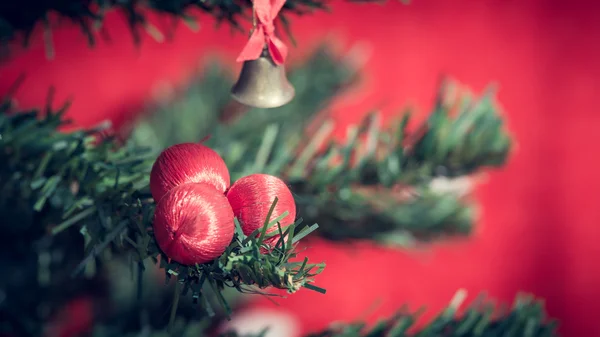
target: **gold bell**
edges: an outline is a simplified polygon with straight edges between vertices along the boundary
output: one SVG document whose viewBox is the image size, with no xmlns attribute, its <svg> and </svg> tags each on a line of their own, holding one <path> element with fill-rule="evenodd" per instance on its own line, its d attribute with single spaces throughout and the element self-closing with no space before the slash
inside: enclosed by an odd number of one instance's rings
<svg viewBox="0 0 600 337">
<path fill-rule="evenodd" d="M 244 62 L 238 81 L 233 87 L 231 91 L 232 97 L 237 101 L 245 105 L 260 108 L 274 108 L 282 106 L 290 102 L 293 98 L 295 94 L 295 90 L 287 79 L 284 67 L 274 63 L 267 48 L 264 48 L 261 55 L 258 59 Z"/>
</svg>

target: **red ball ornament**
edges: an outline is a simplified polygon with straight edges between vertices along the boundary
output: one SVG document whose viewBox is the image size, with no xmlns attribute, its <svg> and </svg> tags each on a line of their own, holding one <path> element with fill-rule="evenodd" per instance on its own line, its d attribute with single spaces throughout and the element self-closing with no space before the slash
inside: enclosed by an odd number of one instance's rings
<svg viewBox="0 0 600 337">
<path fill-rule="evenodd" d="M 230 185 L 230 177 L 228 169 L 224 161 L 215 151 L 204 145 L 195 143 L 182 143 L 170 147 L 164 150 L 158 157 L 153 166 L 150 177 L 150 187 L 151 193 L 155 201 L 159 202 L 163 196 L 175 187 L 188 183 L 206 183 L 212 186 L 219 192 L 224 193 Z"/>
<path fill-rule="evenodd" d="M 265 174 L 253 174 L 240 179 L 233 184 L 227 193 L 227 197 L 235 215 L 238 219 L 244 234 L 248 235 L 257 229 L 262 228 L 275 197 L 277 197 L 278 201 L 271 216 L 272 221 L 288 210 L 288 215 L 279 221 L 282 228 L 293 223 L 296 215 L 296 210 L 295 201 L 291 192 L 285 183 L 277 177 Z M 265 240 L 265 243 L 272 245 L 276 244 L 279 239 L 279 235 Z M 267 230 L 267 234 L 278 230 L 276 224 Z"/>
<path fill-rule="evenodd" d="M 203 183 L 191 183 L 176 187 L 166 194 L 156 206 L 153 226 L 155 237 L 160 248 L 168 257 L 182 264 L 189 265 L 200 264 L 212 261 L 220 256 L 232 241 L 234 230 L 234 217 L 232 209 L 225 195 L 218 191 L 211 185 Z"/>
</svg>

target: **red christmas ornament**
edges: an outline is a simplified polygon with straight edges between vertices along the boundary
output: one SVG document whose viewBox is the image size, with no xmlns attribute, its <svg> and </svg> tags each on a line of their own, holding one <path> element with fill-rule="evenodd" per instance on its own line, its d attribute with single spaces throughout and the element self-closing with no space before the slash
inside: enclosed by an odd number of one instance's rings
<svg viewBox="0 0 600 337">
<path fill-rule="evenodd" d="M 174 188 L 163 197 L 157 205 L 155 212 L 154 225 L 154 235 L 161 250 L 170 258 L 182 264 L 189 265 L 200 264 L 212 261 L 220 256 L 231 242 L 234 232 L 234 217 L 232 209 L 225 195 L 207 183 L 189 183 Z"/>
<path fill-rule="evenodd" d="M 293 223 L 296 215 L 296 208 L 293 196 L 286 184 L 280 178 L 265 174 L 253 174 L 240 179 L 233 184 L 227 193 L 227 197 L 235 215 L 238 219 L 241 225 L 244 234 L 248 235 L 257 229 L 262 228 L 275 197 L 277 197 L 278 201 L 271 216 L 271 221 L 278 217 L 286 211 L 288 211 L 288 215 L 281 220 L 280 223 L 282 228 Z M 279 239 L 278 235 L 264 241 L 268 244 L 276 244 Z M 270 233 L 278 230 L 276 225 L 266 230 Z"/>
<path fill-rule="evenodd" d="M 159 202 L 164 195 L 177 186 L 189 183 L 206 183 L 212 186 L 219 192 L 224 193 L 230 185 L 230 178 L 228 169 L 222 158 L 213 150 L 201 144 L 193 143 L 183 143 L 169 147 L 160 154 L 153 166 L 150 177 L 150 187 L 152 195 L 155 201 Z"/>
</svg>

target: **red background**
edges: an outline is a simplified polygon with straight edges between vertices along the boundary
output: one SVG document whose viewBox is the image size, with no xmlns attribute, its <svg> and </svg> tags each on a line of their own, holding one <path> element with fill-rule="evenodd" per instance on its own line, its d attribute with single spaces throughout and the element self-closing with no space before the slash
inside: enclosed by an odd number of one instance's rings
<svg viewBox="0 0 600 337">
<path fill-rule="evenodd" d="M 342 97 L 330 108 L 341 123 L 357 120 L 364 112 L 385 102 L 382 110 L 389 115 L 407 103 L 415 103 L 423 113 L 430 105 L 440 74 L 446 73 L 479 91 L 492 81 L 500 84 L 499 98 L 520 146 L 505 169 L 490 173 L 488 182 L 477 190 L 484 209 L 477 234 L 467 241 L 437 244 L 426 252 L 400 251 L 363 246 L 359 251 L 315 241 L 309 254 L 314 261 L 325 260 L 329 267 L 317 282 L 328 289 L 326 297 L 305 290 L 279 303 L 299 317 L 307 329 L 321 328 L 333 319 L 357 319 L 377 298 L 383 301 L 376 315 L 389 314 L 401 304 L 426 305 L 434 312 L 446 304 L 458 288 L 465 287 L 472 296 L 484 290 L 499 300 L 510 301 L 518 291 L 528 291 L 547 299 L 549 313 L 560 320 L 564 336 L 600 336 L 600 325 L 596 323 L 600 307 L 599 235 L 600 209 L 597 196 L 600 165 L 596 145 L 600 140 L 600 116 L 597 112 L 600 76 L 600 3 L 578 1 L 416 0 L 408 7 L 391 0 L 386 6 L 333 3 L 333 11 L 294 19 L 294 32 L 300 46 L 291 50 L 292 63 L 302 57 L 326 34 L 336 37 L 340 51 L 360 42 L 370 49 L 372 55 L 365 66 L 366 83 L 357 98 Z M 42 105 L 51 84 L 57 88 L 57 102 L 69 97 L 76 99 L 69 113 L 85 126 L 108 117 L 120 121 L 139 106 L 159 80 L 184 81 L 206 52 L 219 51 L 231 65 L 245 42 L 245 34 L 232 34 L 226 26 L 214 31 L 213 22 L 204 16 L 199 34 L 180 26 L 173 42 L 161 44 L 145 38 L 142 48 L 135 49 L 122 17 L 115 15 L 109 17 L 110 44 L 102 42 L 92 51 L 76 28 L 59 29 L 54 35 L 56 60 L 46 61 L 40 40 L 0 68 L 0 93 L 4 92 L 22 71 L 29 75 L 16 96 L 23 106 Z"/>
</svg>

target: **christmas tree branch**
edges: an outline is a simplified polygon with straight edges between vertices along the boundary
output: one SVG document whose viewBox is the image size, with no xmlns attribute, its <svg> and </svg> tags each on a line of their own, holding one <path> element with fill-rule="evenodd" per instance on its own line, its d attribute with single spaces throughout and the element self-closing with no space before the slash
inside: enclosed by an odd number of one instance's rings
<svg viewBox="0 0 600 337">
<path fill-rule="evenodd" d="M 5 102 L 0 108 L 0 209 L 7 232 L 18 232 L 23 229 L 30 229 L 34 234 L 22 238 L 11 238 L 2 249 L 13 248 L 76 233 L 83 235 L 85 258 L 70 272 L 74 278 L 82 272 L 93 274 L 98 262 L 108 261 L 114 253 L 129 253 L 138 264 L 148 259 L 159 262 L 169 278 L 175 278 L 183 293 L 190 293 L 203 307 L 207 302 L 203 297 L 202 287 L 208 285 L 221 299 L 221 306 L 229 308 L 220 292 L 226 287 L 234 288 L 241 292 L 257 292 L 270 286 L 294 292 L 303 287 L 321 292 L 325 291 L 311 284 L 313 277 L 322 271 L 324 264 L 309 264 L 306 259 L 299 262 L 290 262 L 296 257 L 295 243 L 318 227 L 314 225 L 300 229 L 301 218 L 281 233 L 288 240 L 280 240 L 273 250 L 264 251 L 265 228 L 278 225 L 278 219 L 266 218 L 264 229 L 245 237 L 238 224 L 233 241 L 221 257 L 206 265 L 186 266 L 168 262 L 168 258 L 158 249 L 152 230 L 154 203 L 149 193 L 148 178 L 155 154 L 132 144 L 121 145 L 106 133 L 106 126 L 94 129 L 64 133 L 57 131 L 66 124 L 63 118 L 64 109 L 58 112 L 48 109 L 44 116 L 38 111 L 14 113 L 10 102 Z M 204 307 L 207 312 L 214 312 L 211 308 Z"/>
<path fill-rule="evenodd" d="M 249 11 L 253 3 L 249 0 L 234 1 L 220 0 L 58 0 L 50 0 L 42 1 L 28 0 L 26 1 L 0 1 L 0 43 L 6 44 L 17 39 L 22 39 L 23 45 L 27 45 L 35 29 L 41 25 L 46 32 L 45 36 L 50 37 L 55 17 L 61 20 L 67 20 L 78 25 L 90 45 L 94 45 L 104 24 L 106 14 L 112 11 L 120 12 L 126 19 L 136 44 L 140 42 L 142 32 L 146 33 L 160 42 L 173 33 L 169 31 L 161 31 L 148 20 L 148 15 L 152 13 L 174 17 L 174 30 L 176 21 L 180 20 L 193 30 L 198 29 L 198 18 L 191 12 L 200 12 L 213 17 L 218 23 L 225 22 L 242 32 L 241 20 L 251 21 Z M 303 15 L 316 10 L 329 10 L 325 0 L 287 0 L 279 16 L 284 27 L 284 32 L 290 33 L 288 14 Z M 51 57 L 53 49 L 51 42 L 51 38 L 46 38 L 47 52 Z M 357 2 L 370 2 L 373 0 L 353 0 Z"/>
<path fill-rule="evenodd" d="M 194 10 L 198 10 L 213 17 L 219 22 L 224 21 L 241 30 L 240 19 L 248 19 L 249 15 L 248 10 L 253 4 L 247 0 L 237 1 L 209 0 L 156 0 L 152 1 L 136 0 L 67 0 L 33 1 L 29 0 L 21 2 L 3 2 L 0 6 L 0 41 L 11 41 L 23 34 L 25 44 L 38 24 L 43 23 L 47 30 L 51 29 L 50 17 L 56 13 L 59 18 L 68 20 L 78 24 L 92 46 L 96 42 L 97 30 L 103 26 L 106 13 L 113 11 L 119 11 L 126 17 L 136 43 L 140 38 L 140 30 L 145 30 L 150 34 L 157 37 L 164 35 L 148 21 L 148 13 L 154 13 L 172 16 L 183 21 L 194 28 L 197 24 L 196 19 L 190 12 Z M 287 0 L 282 12 L 283 17 L 287 14 L 304 14 L 315 9 L 326 9 L 325 1 L 320 0 Z"/>
<path fill-rule="evenodd" d="M 448 337 L 469 336 L 489 337 L 497 336 L 547 337 L 556 336 L 555 323 L 547 319 L 541 303 L 528 296 L 521 296 L 517 298 L 512 308 L 507 312 L 496 312 L 494 305 L 481 300 L 472 305 L 462 314 L 456 314 L 464 298 L 464 294 L 459 292 L 448 307 L 428 324 L 414 332 L 414 325 L 420 313 L 412 313 L 406 309 L 402 309 L 394 316 L 386 320 L 381 321 L 373 327 L 367 327 L 364 323 L 344 324 L 334 325 L 326 330 L 306 337 L 398 337 L 402 336 L 423 337 L 444 336 Z"/>
<path fill-rule="evenodd" d="M 424 311 L 411 311 L 406 307 L 401 308 L 396 314 L 389 318 L 381 320 L 375 325 L 368 325 L 363 322 L 345 323 L 335 323 L 325 330 L 307 335 L 306 337 L 437 337 L 441 336 L 450 337 L 492 337 L 503 336 L 526 337 L 557 337 L 556 322 L 547 318 L 542 303 L 530 296 L 519 295 L 510 309 L 502 308 L 498 309 L 495 305 L 481 297 L 472 304 L 463 312 L 458 313 L 465 296 L 464 291 L 459 291 L 448 307 L 428 323 L 417 328 L 415 324 Z M 211 335 L 201 323 L 186 323 L 180 320 L 175 329 L 177 336 L 207 336 Z M 125 337 L 134 336 L 133 334 L 121 333 L 118 330 L 100 326 L 95 329 L 94 337 L 114 336 Z M 269 326 L 265 326 L 265 332 L 257 334 L 242 335 L 232 331 L 221 334 L 220 337 L 263 337 Z M 149 328 L 147 336 L 152 337 L 164 336 L 164 330 L 153 330 Z"/>
<path fill-rule="evenodd" d="M 452 82 L 446 82 L 441 88 L 435 107 L 428 120 L 416 130 L 409 130 L 410 112 L 403 112 L 392 128 L 382 128 L 377 113 L 370 114 L 361 124 L 349 126 L 346 143 L 327 141 L 334 127 L 332 120 L 319 121 L 320 129 L 309 134 L 306 129 L 333 97 L 357 78 L 356 72 L 345 60 L 332 57 L 322 48 L 301 66 L 291 71 L 289 78 L 296 88 L 297 96 L 290 104 L 276 109 L 254 109 L 233 120 L 222 121 L 222 114 L 227 114 L 231 79 L 215 65 L 207 68 L 199 79 L 184 91 L 157 102 L 133 128 L 132 138 L 136 143 L 151 146 L 155 152 L 175 143 L 198 140 L 210 135 L 207 144 L 221 153 L 227 163 L 234 180 L 249 173 L 262 172 L 283 177 L 290 185 L 302 215 L 320 225 L 319 234 L 331 239 L 342 240 L 363 238 L 399 244 L 410 243 L 415 239 L 432 239 L 443 235 L 466 234 L 470 232 L 475 214 L 472 203 L 465 198 L 472 182 L 464 178 L 487 167 L 502 166 L 511 150 L 511 139 L 505 130 L 491 90 L 478 99 Z M 439 188 L 440 182 L 450 186 L 459 188 Z"/>
</svg>

